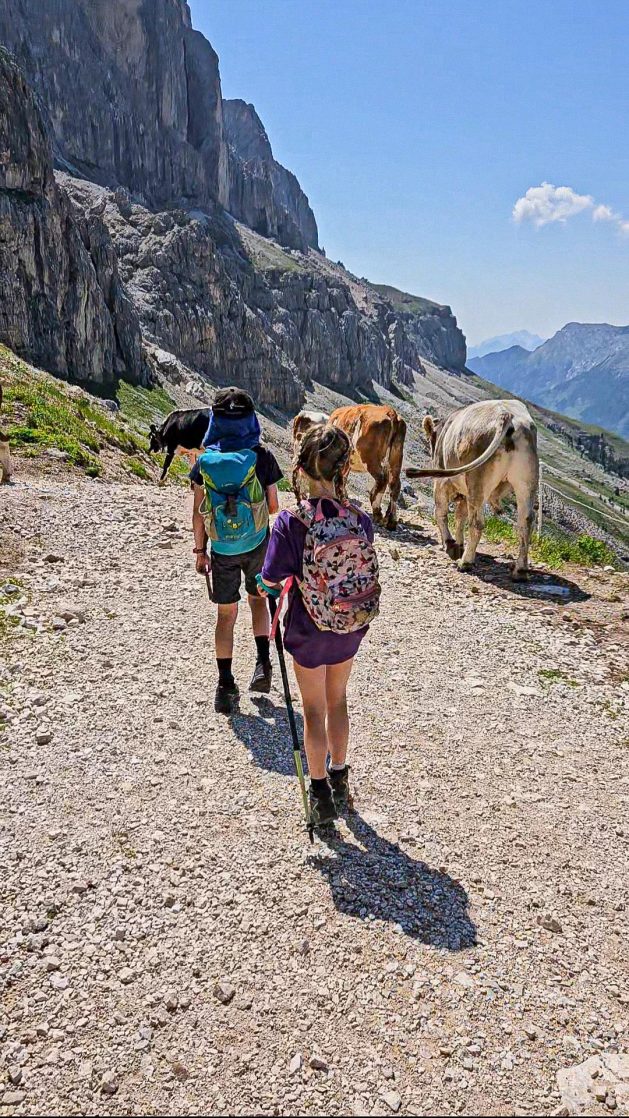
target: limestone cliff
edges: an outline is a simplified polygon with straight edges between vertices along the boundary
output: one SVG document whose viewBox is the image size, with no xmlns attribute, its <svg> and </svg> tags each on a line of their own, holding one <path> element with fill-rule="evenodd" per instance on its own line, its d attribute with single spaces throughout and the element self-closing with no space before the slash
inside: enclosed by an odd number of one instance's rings
<svg viewBox="0 0 629 1118">
<path fill-rule="evenodd" d="M 18 353 L 64 378 L 106 386 L 122 375 L 132 381 L 144 381 L 149 376 L 142 351 L 138 319 L 119 281 L 116 255 L 106 228 L 96 213 L 84 210 L 78 220 L 67 197 L 54 180 L 50 145 L 35 98 L 11 57 L 0 48 L 0 281 L 0 340 Z"/>
<path fill-rule="evenodd" d="M 387 387 L 422 373 L 422 357 L 458 369 L 464 364 L 464 340 L 449 309 L 428 303 L 420 315 L 330 261 L 319 250 L 316 220 L 296 177 L 275 161 L 269 140 L 254 107 L 241 100 L 222 100 L 218 59 L 210 43 L 191 26 L 187 4 L 177 0 L 0 0 L 0 38 L 12 51 L 27 80 L 13 67 L 3 95 L 7 186 L 2 195 L 2 291 L 11 294 L 0 310 L 0 340 L 59 375 L 105 385 L 121 374 L 131 380 L 146 379 L 147 357 L 180 374 L 246 385 L 261 403 L 297 409 L 312 379 L 368 396 L 374 381 Z M 31 147 L 40 163 L 31 169 Z"/>
<path fill-rule="evenodd" d="M 225 133 L 230 151 L 230 189 L 228 209 L 249 227 L 266 237 L 272 237 L 284 245 L 299 249 L 318 248 L 318 234 L 316 221 L 307 199 L 294 174 L 275 161 L 266 132 L 253 106 L 239 99 L 223 101 Z"/>
</svg>

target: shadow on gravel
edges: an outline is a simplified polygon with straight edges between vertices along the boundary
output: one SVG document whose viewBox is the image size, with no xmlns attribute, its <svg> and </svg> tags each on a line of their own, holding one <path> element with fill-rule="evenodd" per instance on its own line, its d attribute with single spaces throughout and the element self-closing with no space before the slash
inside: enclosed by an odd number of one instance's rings
<svg viewBox="0 0 629 1118">
<path fill-rule="evenodd" d="M 234 713 L 231 718 L 231 728 L 235 734 L 251 753 L 255 763 L 266 770 L 287 776 L 295 776 L 291 735 L 285 706 L 276 706 L 272 700 L 264 695 L 252 699 L 259 712 L 255 714 Z M 303 741 L 303 720 L 299 711 L 295 709 L 295 716 L 300 741 Z M 304 769 L 307 772 L 306 756 L 302 754 Z"/>
<path fill-rule="evenodd" d="M 488 585 L 493 585 L 508 591 L 516 596 L 563 607 L 571 603 L 589 600 L 591 596 L 576 583 L 553 572 L 531 570 L 529 580 L 525 582 L 516 582 L 511 579 L 511 560 L 502 559 L 483 553 L 477 553 L 475 567 L 465 573 L 465 578 L 476 579 Z M 564 593 L 549 593 L 539 588 L 544 586 L 563 588 Z"/>
<path fill-rule="evenodd" d="M 446 873 L 429 867 L 426 863 L 412 858 L 400 849 L 398 845 L 383 838 L 357 812 L 348 814 L 346 823 L 363 849 L 343 839 L 338 831 L 321 838 L 338 857 L 311 857 L 311 863 L 329 882 L 335 906 L 341 913 L 365 920 L 373 917 L 399 925 L 406 935 L 422 943 L 452 951 L 464 950 L 476 945 L 476 928 L 468 912 L 468 897 L 464 888 Z"/>
</svg>

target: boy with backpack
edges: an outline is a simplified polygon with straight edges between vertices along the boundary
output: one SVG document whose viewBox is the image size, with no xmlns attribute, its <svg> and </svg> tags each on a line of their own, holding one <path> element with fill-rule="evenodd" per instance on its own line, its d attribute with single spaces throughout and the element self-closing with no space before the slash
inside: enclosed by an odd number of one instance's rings
<svg viewBox="0 0 629 1118">
<path fill-rule="evenodd" d="M 260 445 L 260 426 L 251 397 L 242 389 L 233 387 L 220 390 L 216 395 L 202 452 L 190 474 L 194 492 L 193 525 L 197 573 L 211 577 L 212 597 L 218 608 L 215 636 L 216 657 L 219 676 L 215 699 L 216 712 L 230 714 L 240 694 L 232 672 L 233 636 L 243 575 L 251 613 L 257 656 L 250 691 L 268 693 L 271 687 L 272 671 L 269 652 L 269 622 L 266 606 L 257 594 L 256 576 L 261 571 L 269 539 L 269 514 L 277 512 L 279 507 L 277 483 L 283 475 L 273 453 Z M 207 553 L 208 538 L 211 550 Z"/>
<path fill-rule="evenodd" d="M 374 531 L 370 517 L 347 502 L 346 485 L 352 447 L 346 434 L 335 427 L 321 424 L 311 429 L 301 443 L 293 466 L 293 488 L 298 501 L 297 513 L 284 511 L 276 518 L 258 585 L 261 595 L 272 593 L 284 582 L 282 596 L 289 594 L 283 643 L 293 657 L 295 674 L 303 702 L 305 747 L 310 775 L 309 801 L 310 823 L 315 827 L 331 823 L 350 801 L 347 756 L 349 729 L 346 691 L 355 656 L 371 621 L 378 615 L 380 593 L 377 558 L 373 546 Z M 305 482 L 307 495 L 304 499 L 301 489 Z"/>
</svg>

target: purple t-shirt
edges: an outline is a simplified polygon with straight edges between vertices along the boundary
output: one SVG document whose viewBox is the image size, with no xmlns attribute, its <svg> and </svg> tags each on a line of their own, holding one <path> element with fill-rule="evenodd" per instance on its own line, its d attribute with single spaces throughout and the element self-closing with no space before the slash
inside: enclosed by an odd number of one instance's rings
<svg viewBox="0 0 629 1118">
<path fill-rule="evenodd" d="M 318 629 L 305 608 L 298 586 L 294 582 L 288 596 L 288 605 L 284 626 L 284 645 L 300 666 L 310 668 L 341 663 L 354 657 L 369 626 L 351 633 L 337 633 Z M 273 527 L 262 571 L 262 578 L 269 583 L 278 583 L 292 576 L 302 579 L 302 566 L 306 527 L 297 517 L 285 510 L 278 515 Z M 374 534 L 372 521 L 368 514 L 360 512 L 360 521 L 369 541 L 373 542 Z M 336 510 L 333 503 L 324 500 L 322 508 L 324 515 L 333 516 Z M 315 505 L 317 500 L 311 499 L 310 504 Z"/>
</svg>

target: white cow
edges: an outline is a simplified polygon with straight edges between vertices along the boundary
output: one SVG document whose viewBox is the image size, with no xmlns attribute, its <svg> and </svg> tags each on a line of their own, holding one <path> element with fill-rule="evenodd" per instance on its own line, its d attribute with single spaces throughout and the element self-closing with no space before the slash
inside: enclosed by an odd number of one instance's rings
<svg viewBox="0 0 629 1118">
<path fill-rule="evenodd" d="M 433 466 L 425 469 L 410 468 L 405 472 L 409 478 L 434 477 L 435 514 L 444 547 L 452 558 L 458 558 L 461 570 L 469 569 L 474 562 L 484 523 L 483 506 L 488 501 L 496 510 L 502 497 L 512 490 L 516 496 L 519 550 L 511 576 L 518 582 L 527 578 L 528 555 L 539 476 L 536 426 L 525 405 L 517 400 L 489 400 L 468 405 L 437 423 L 427 414 L 422 425 L 431 445 Z M 456 537 L 452 537 L 448 523 L 450 501 L 455 501 Z M 464 526 L 467 518 L 469 525 L 468 539 L 464 547 Z"/>
</svg>

